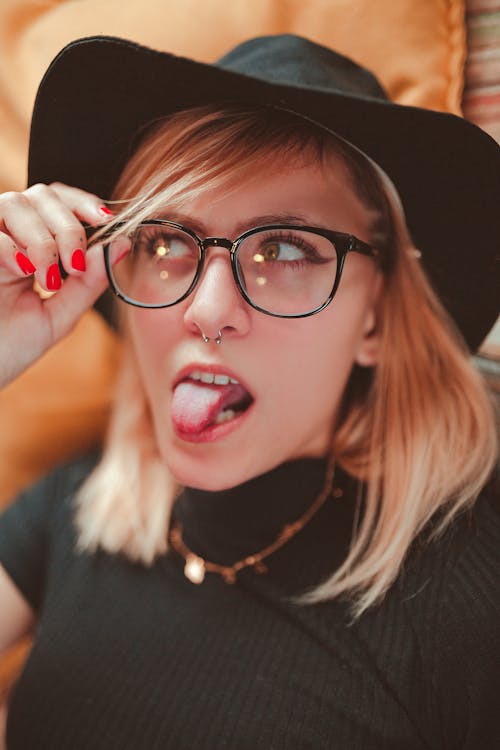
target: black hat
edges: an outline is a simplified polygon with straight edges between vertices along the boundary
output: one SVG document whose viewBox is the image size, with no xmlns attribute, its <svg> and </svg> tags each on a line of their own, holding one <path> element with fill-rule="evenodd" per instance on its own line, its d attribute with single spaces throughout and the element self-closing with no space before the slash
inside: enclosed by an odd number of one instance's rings
<svg viewBox="0 0 500 750">
<path fill-rule="evenodd" d="M 70 43 L 54 59 L 41 82 L 34 107 L 30 141 L 28 183 L 60 181 L 86 189 L 107 200 L 131 153 L 135 135 L 148 123 L 185 108 L 211 103 L 243 103 L 287 109 L 336 133 L 375 160 L 391 178 L 401 196 L 411 234 L 422 255 L 422 261 L 442 301 L 473 350 L 480 344 L 498 316 L 498 269 L 495 265 L 500 235 L 500 147 L 481 129 L 454 115 L 394 104 L 389 100 L 375 77 L 355 62 L 327 48 L 295 35 L 257 37 L 239 45 L 215 64 L 206 64 L 156 51 L 127 40 L 102 36 L 84 38 Z"/>
</svg>

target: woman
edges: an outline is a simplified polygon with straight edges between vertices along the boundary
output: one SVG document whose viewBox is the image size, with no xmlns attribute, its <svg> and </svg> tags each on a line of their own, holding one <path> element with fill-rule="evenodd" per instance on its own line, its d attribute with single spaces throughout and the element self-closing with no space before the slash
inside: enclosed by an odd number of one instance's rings
<svg viewBox="0 0 500 750">
<path fill-rule="evenodd" d="M 8 747 L 199 748 L 494 748 L 500 739 L 495 717 L 499 596 L 494 582 L 500 526 L 491 475 L 497 451 L 491 406 L 456 326 L 472 347 L 478 344 L 496 313 L 492 269 L 498 151 L 485 135 L 455 118 L 389 104 L 371 74 L 344 58 L 298 37 L 253 39 L 210 67 L 107 38 L 71 44 L 52 65 L 40 89 L 32 129 L 29 189 L 2 198 L 2 294 L 11 335 L 3 337 L 2 378 L 5 384 L 69 329 L 106 286 L 106 276 L 123 304 L 118 311 L 126 350 L 107 443 L 101 456 L 67 466 L 18 499 L 0 522 L 1 599 L 4 603 L 0 642 L 5 647 L 38 621 L 34 647 L 9 705 Z M 459 142 L 474 148 L 474 161 L 458 164 L 450 156 Z M 95 91 L 93 70 L 106 59 L 107 88 Z M 483 241 L 470 266 L 471 226 L 481 226 Z M 42 302 L 32 291 L 32 276 L 55 296 Z M 396 184 L 420 249 L 414 248 L 392 179 Z M 414 189 L 421 176 L 427 176 L 425 201 Z M 87 247 L 83 226 L 99 227 Z M 433 275 L 441 303 L 420 263 Z M 62 284 L 57 259 L 69 276 Z"/>
</svg>

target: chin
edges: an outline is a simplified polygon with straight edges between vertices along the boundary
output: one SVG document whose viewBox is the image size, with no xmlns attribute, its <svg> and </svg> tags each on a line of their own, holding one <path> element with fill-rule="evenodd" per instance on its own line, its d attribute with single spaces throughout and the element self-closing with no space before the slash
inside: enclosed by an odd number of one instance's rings
<svg viewBox="0 0 500 750">
<path fill-rule="evenodd" d="M 267 468 L 245 466 L 242 462 L 233 460 L 233 455 L 218 458 L 209 455 L 198 447 L 198 455 L 185 455 L 184 451 L 172 448 L 163 455 L 164 461 L 175 480 L 181 485 L 212 492 L 222 491 L 239 485 L 264 472 Z"/>
<path fill-rule="evenodd" d="M 178 483 L 186 487 L 191 487 L 209 492 L 217 492 L 221 490 L 226 490 L 250 479 L 250 475 L 236 466 L 234 461 L 229 460 L 209 458 L 205 456 L 198 457 L 179 455 L 180 451 L 174 449 L 169 451 L 164 457 L 165 462 L 171 474 Z"/>
</svg>

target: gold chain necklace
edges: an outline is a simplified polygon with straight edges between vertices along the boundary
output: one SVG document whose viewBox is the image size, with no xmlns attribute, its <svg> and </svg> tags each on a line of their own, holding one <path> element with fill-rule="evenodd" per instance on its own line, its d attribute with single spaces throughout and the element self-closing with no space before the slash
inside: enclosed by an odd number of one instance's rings
<svg viewBox="0 0 500 750">
<path fill-rule="evenodd" d="M 192 583 L 201 584 L 207 571 L 217 573 L 222 576 L 225 582 L 229 584 L 234 584 L 236 580 L 236 575 L 242 568 L 251 567 L 259 574 L 265 573 L 269 570 L 262 561 L 282 546 L 300 531 L 319 509 L 331 492 L 334 497 L 339 498 L 343 496 L 343 491 L 337 487 L 332 493 L 335 463 L 331 460 L 327 468 L 325 480 L 322 490 L 305 513 L 295 521 L 284 526 L 274 541 L 259 552 L 249 555 L 230 566 L 221 565 L 204 559 L 190 550 L 184 542 L 182 535 L 182 523 L 174 521 L 169 532 L 169 539 L 172 546 L 185 560 L 184 574 Z"/>
</svg>

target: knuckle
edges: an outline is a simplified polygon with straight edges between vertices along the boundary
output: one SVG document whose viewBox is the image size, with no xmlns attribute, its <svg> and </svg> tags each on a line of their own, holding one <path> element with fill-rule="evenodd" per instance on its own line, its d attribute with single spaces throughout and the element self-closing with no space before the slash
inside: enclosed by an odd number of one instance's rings
<svg viewBox="0 0 500 750">
<path fill-rule="evenodd" d="M 28 202 L 24 195 L 21 193 L 13 191 L 8 191 L 0 195 L 0 205 L 4 210 L 21 205 L 26 205 Z"/>
<path fill-rule="evenodd" d="M 57 254 L 57 248 L 56 243 L 53 237 L 49 234 L 41 233 L 37 239 L 35 244 L 41 252 L 46 253 Z"/>
<path fill-rule="evenodd" d="M 52 195 L 52 191 L 46 184 L 42 183 L 35 183 L 28 188 L 24 192 L 25 195 L 37 197 L 42 197 Z"/>
<path fill-rule="evenodd" d="M 84 231 L 78 224 L 64 225 L 60 225 L 57 230 L 54 240 L 58 244 L 60 252 L 64 254 L 77 247 L 84 248 L 86 247 L 86 240 Z"/>
<path fill-rule="evenodd" d="M 61 199 L 65 194 L 67 196 L 69 192 L 73 191 L 74 189 L 66 184 L 59 181 L 56 181 L 49 183 L 48 188 L 55 194 Z"/>
<path fill-rule="evenodd" d="M 3 232 L 0 232 L 0 254 L 9 252 L 15 248 L 17 249 L 16 245 L 15 245 L 13 240 L 8 235 Z"/>
<path fill-rule="evenodd" d="M 72 194 L 75 196 L 79 196 L 83 197 L 85 196 L 96 197 L 91 193 L 80 188 L 58 181 L 54 181 L 49 184 L 49 186 L 54 192 L 59 193 L 63 193 L 67 195 Z"/>
<path fill-rule="evenodd" d="M 81 233 L 82 229 L 81 225 L 76 218 L 72 220 L 72 219 L 68 217 L 62 220 L 58 225 L 57 232 L 57 236 L 60 236 L 62 234 L 72 234 Z"/>
</svg>

